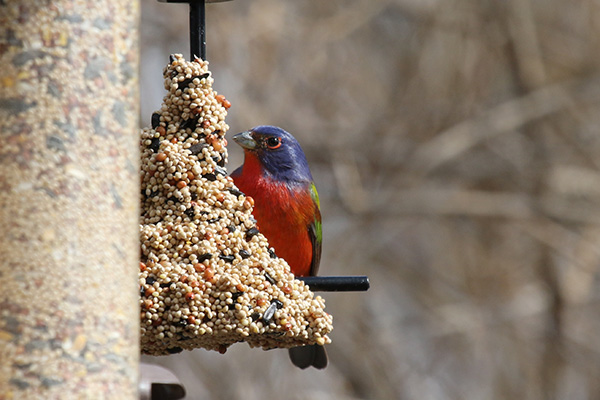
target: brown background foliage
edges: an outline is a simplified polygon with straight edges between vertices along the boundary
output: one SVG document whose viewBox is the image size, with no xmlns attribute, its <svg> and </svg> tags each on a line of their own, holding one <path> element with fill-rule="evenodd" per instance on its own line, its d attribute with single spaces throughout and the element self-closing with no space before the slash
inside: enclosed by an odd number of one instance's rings
<svg viewBox="0 0 600 400">
<path fill-rule="evenodd" d="M 324 232 L 324 250 L 321 275 L 368 274 L 373 285 L 368 293 L 324 294 L 335 323 L 326 371 L 298 371 L 288 361 L 286 351 L 263 351 L 238 344 L 223 355 L 202 350 L 152 360 L 173 369 L 186 385 L 189 399 L 600 399 L 600 312 L 599 307 L 600 223 L 600 5 L 597 1 L 471 0 L 330 0 L 326 1 L 238 0 L 207 6 L 208 55 L 216 89 L 233 103 L 228 119 L 232 134 L 262 123 L 278 125 L 293 133 L 303 145 L 321 196 Z M 142 1 L 142 122 L 146 126 L 163 95 L 162 71 L 170 53 L 188 53 L 187 6 Z M 230 172 L 241 163 L 241 150 L 230 144 Z"/>
</svg>

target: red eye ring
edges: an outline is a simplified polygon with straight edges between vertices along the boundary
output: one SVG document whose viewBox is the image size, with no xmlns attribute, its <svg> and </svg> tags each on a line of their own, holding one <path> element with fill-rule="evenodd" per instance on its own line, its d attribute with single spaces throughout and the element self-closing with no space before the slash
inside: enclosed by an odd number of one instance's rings
<svg viewBox="0 0 600 400">
<path fill-rule="evenodd" d="M 280 147 L 282 143 L 280 138 L 276 137 L 269 137 L 265 142 L 268 148 L 274 150 L 272 149 L 276 149 Z"/>
</svg>

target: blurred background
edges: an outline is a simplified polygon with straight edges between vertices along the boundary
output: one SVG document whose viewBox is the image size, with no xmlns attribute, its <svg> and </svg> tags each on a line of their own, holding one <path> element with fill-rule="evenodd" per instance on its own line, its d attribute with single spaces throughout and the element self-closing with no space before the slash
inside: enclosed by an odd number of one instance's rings
<svg viewBox="0 0 600 400">
<path fill-rule="evenodd" d="M 600 5 L 599 1 L 469 0 L 237 0 L 207 6 L 207 52 L 216 90 L 231 101 L 228 136 L 259 124 L 279 125 L 297 136 L 306 153 L 321 196 L 324 233 L 324 252 L 320 270 L 323 275 L 368 274 L 372 288 L 366 293 L 325 293 L 328 311 L 335 316 L 329 367 L 323 371 L 294 369 L 284 350 L 262 351 L 239 343 L 223 354 L 201 350 L 160 358 L 145 358 L 173 369 L 186 386 L 189 399 L 545 399 L 600 399 Z M 189 56 L 187 6 L 142 0 L 142 124 L 148 126 L 164 95 L 162 72 L 171 52 Z M 242 162 L 240 148 L 230 144 L 230 172 Z"/>
</svg>

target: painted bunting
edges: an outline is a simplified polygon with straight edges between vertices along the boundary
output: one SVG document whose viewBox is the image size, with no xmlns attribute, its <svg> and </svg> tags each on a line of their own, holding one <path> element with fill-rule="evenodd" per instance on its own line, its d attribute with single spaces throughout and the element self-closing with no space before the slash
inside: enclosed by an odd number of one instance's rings
<svg viewBox="0 0 600 400">
<path fill-rule="evenodd" d="M 305 156 L 298 142 L 291 134 L 280 128 L 272 126 L 260 126 L 235 135 L 232 139 L 244 149 L 244 164 L 231 174 L 237 187 L 247 195 L 255 199 L 253 213 L 260 231 L 266 237 L 278 256 L 286 260 L 295 276 L 303 276 L 316 275 L 320 262 L 322 239 L 322 233 L 319 197 Z M 312 366 L 319 369 L 325 368 L 327 364 L 327 355 L 323 346 L 313 345 L 289 349 L 290 358 L 295 365 L 303 369 Z"/>
</svg>

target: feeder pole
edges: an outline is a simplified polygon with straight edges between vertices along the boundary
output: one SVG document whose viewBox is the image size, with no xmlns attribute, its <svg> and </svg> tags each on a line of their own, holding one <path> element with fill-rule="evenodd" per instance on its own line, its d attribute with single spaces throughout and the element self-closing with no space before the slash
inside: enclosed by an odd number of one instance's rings
<svg viewBox="0 0 600 400">
<path fill-rule="evenodd" d="M 205 15 L 205 0 L 190 1 L 189 19 L 190 35 L 190 44 L 191 60 L 198 56 L 203 60 L 206 60 L 206 38 Z"/>
<path fill-rule="evenodd" d="M 189 3 L 189 19 L 190 41 L 190 58 L 192 61 L 195 57 L 199 57 L 203 60 L 206 60 L 206 29 L 205 6 L 206 3 L 214 3 L 230 1 L 232 0 L 158 0 L 159 2 L 166 3 Z"/>
<path fill-rule="evenodd" d="M 54 0 L 50 2 L 7 0 L 0 2 L 0 216 L 0 388 L 0 399 L 115 399 L 132 400 L 138 398 L 139 326 L 139 95 L 138 90 L 139 0 Z"/>
</svg>

